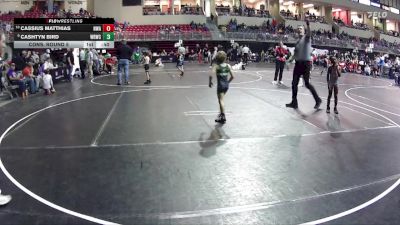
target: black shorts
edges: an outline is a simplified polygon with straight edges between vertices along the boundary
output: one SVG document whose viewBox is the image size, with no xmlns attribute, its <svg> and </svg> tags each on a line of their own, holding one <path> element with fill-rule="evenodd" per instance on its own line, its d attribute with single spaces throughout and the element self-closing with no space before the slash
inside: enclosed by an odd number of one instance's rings
<svg viewBox="0 0 400 225">
<path fill-rule="evenodd" d="M 229 89 L 229 84 L 222 83 L 218 85 L 217 88 L 217 94 L 223 93 L 225 94 Z"/>
<path fill-rule="evenodd" d="M 145 71 L 148 71 L 149 69 L 149 64 L 145 64 L 144 67 Z"/>
</svg>

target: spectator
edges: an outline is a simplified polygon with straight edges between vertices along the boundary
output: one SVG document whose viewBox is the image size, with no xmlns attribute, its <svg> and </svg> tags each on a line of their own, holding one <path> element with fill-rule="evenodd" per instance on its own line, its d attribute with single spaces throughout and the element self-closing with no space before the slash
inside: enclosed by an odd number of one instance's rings
<svg viewBox="0 0 400 225">
<path fill-rule="evenodd" d="M 89 50 L 86 50 L 86 57 L 87 67 L 89 75 L 89 78 L 92 79 L 94 74 L 93 71 L 93 67 L 94 63 L 93 58 L 93 51 L 92 53 L 91 49 L 87 49 Z"/>
<path fill-rule="evenodd" d="M 118 78 L 117 85 L 121 85 L 122 79 L 122 71 L 124 71 L 125 75 L 125 83 L 126 85 L 130 84 L 129 79 L 129 61 L 131 58 L 133 54 L 133 49 L 129 46 L 127 44 L 126 40 L 122 40 L 122 45 L 118 48 L 117 52 L 118 62 Z"/>
<path fill-rule="evenodd" d="M 23 80 L 27 86 L 28 85 L 29 85 L 30 93 L 33 94 L 37 93 L 37 87 L 35 83 L 35 77 L 33 74 L 33 63 L 28 63 L 28 65 L 22 70 Z M 37 80 L 36 83 L 38 84 Z"/>
<path fill-rule="evenodd" d="M 369 65 L 367 63 L 364 69 L 364 72 L 366 76 L 370 76 L 371 74 L 371 69 Z"/>
<path fill-rule="evenodd" d="M 50 49 L 47 49 L 40 57 L 40 61 L 41 63 L 45 63 L 49 58 L 50 60 Z"/>
<path fill-rule="evenodd" d="M 13 59 L 12 61 L 15 65 L 15 70 L 17 71 L 21 71 L 26 67 L 26 63 L 24 59 L 25 58 L 23 54 L 25 53 L 20 53 L 22 54 L 17 54 Z"/>
<path fill-rule="evenodd" d="M 70 82 L 71 82 L 73 70 L 74 64 L 74 56 L 72 50 L 73 49 L 67 49 L 66 57 L 66 61 L 67 69 L 68 70 L 66 79 Z"/>
<path fill-rule="evenodd" d="M 282 76 L 288 52 L 284 46 L 282 40 L 279 44 L 279 46 L 277 46 L 275 50 L 276 54 L 276 66 L 274 80 L 272 83 L 275 85 L 278 84 L 283 84 L 282 81 Z M 278 73 L 279 75 L 279 80 L 277 83 L 278 77 Z"/>
<path fill-rule="evenodd" d="M 85 75 L 86 63 L 86 59 L 85 61 L 86 56 L 85 49 L 81 49 L 79 53 L 79 65 L 81 73 L 82 80 L 83 79 L 85 79 Z"/>
<path fill-rule="evenodd" d="M 97 75 L 99 74 L 100 70 L 100 66 L 99 55 L 97 51 L 95 50 L 97 49 L 93 49 L 91 50 L 93 57 L 93 64 L 95 69 L 94 73 Z"/>
<path fill-rule="evenodd" d="M 18 75 L 16 71 L 16 67 L 15 63 L 12 63 L 7 73 L 7 76 L 9 80 L 12 85 L 18 85 L 19 88 L 18 88 L 21 95 L 22 99 L 25 99 L 28 95 L 28 90 L 26 89 L 26 85 L 23 79 L 22 73 L 21 75 Z"/>
<path fill-rule="evenodd" d="M 46 70 L 50 70 L 56 68 L 53 63 L 52 59 L 50 58 L 49 57 L 46 61 L 46 62 L 43 63 L 43 71 Z"/>
<path fill-rule="evenodd" d="M 117 61 L 116 57 L 111 57 L 111 55 L 109 54 L 105 57 L 106 59 L 105 58 L 106 69 L 107 73 L 112 74 L 113 74 L 114 67 Z"/>
</svg>

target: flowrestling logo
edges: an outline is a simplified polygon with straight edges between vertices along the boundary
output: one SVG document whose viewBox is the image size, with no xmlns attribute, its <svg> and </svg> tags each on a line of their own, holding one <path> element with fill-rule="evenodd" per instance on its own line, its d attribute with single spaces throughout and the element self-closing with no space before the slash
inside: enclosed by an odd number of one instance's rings
<svg viewBox="0 0 400 225">
<path fill-rule="evenodd" d="M 367 12 L 367 18 L 370 19 L 374 18 L 383 19 L 387 18 L 387 12 L 383 11 L 385 12 Z"/>
</svg>

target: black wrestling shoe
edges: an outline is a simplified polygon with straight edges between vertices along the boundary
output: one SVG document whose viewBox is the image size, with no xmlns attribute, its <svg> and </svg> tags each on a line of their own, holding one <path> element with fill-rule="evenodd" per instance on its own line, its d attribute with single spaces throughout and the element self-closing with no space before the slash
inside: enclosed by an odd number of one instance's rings
<svg viewBox="0 0 400 225">
<path fill-rule="evenodd" d="M 219 116 L 215 121 L 216 123 L 225 124 L 226 123 L 226 119 L 224 114 L 220 114 Z"/>
<path fill-rule="evenodd" d="M 334 113 L 336 114 L 340 114 L 339 113 L 336 107 L 334 109 Z"/>
<path fill-rule="evenodd" d="M 314 107 L 314 109 L 319 109 L 320 105 L 321 105 L 322 101 L 320 98 L 316 103 Z"/>
<path fill-rule="evenodd" d="M 330 109 L 331 108 L 327 107 L 326 112 L 327 113 L 329 114 L 330 113 Z"/>
<path fill-rule="evenodd" d="M 147 80 L 147 81 L 143 83 L 145 84 L 150 84 L 151 82 L 151 80 Z"/>
<path fill-rule="evenodd" d="M 294 101 L 290 102 L 292 103 L 286 104 L 286 107 L 296 109 L 298 108 L 298 106 L 297 102 L 292 102 Z"/>
</svg>

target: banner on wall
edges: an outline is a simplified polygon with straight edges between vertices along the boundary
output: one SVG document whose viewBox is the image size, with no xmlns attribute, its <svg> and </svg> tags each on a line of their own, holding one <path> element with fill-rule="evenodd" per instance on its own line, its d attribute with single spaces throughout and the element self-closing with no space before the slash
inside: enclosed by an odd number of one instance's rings
<svg viewBox="0 0 400 225">
<path fill-rule="evenodd" d="M 314 48 L 312 54 L 313 55 L 318 56 L 323 55 L 327 55 L 329 52 L 329 50 L 325 49 L 320 49 Z M 289 47 L 288 49 L 292 55 L 294 55 L 294 51 L 295 47 Z"/>
<path fill-rule="evenodd" d="M 144 5 L 148 5 L 152 6 L 156 5 L 160 5 L 160 0 L 145 0 L 144 3 Z"/>
<path fill-rule="evenodd" d="M 123 0 L 122 3 L 123 6 L 140 6 L 142 5 L 142 1 L 140 0 Z"/>
</svg>

